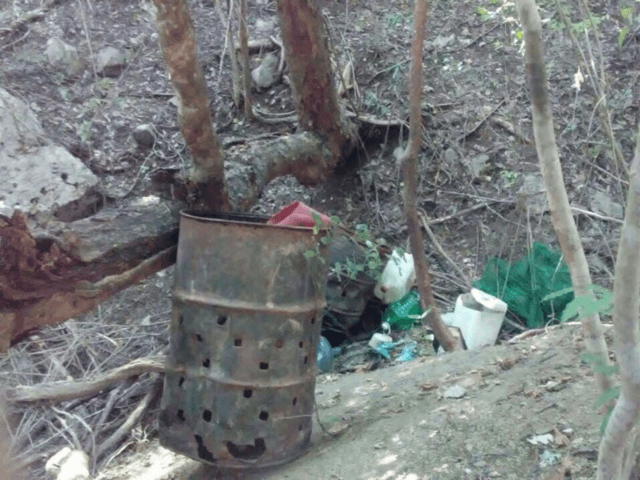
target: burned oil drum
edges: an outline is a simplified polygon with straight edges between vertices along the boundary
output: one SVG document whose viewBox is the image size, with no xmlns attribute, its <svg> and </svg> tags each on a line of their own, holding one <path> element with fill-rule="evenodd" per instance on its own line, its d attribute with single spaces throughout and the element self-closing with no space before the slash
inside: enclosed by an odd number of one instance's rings
<svg viewBox="0 0 640 480">
<path fill-rule="evenodd" d="M 245 215 L 200 215 L 182 212 L 175 277 L 171 328 L 171 345 L 164 386 L 159 425 L 161 443 L 173 451 L 225 469 L 261 468 L 286 463 L 304 453 L 311 435 L 318 344 L 325 301 L 323 291 L 327 270 L 317 257 L 306 258 L 305 253 L 321 245 L 311 229 L 268 225 L 264 217 Z"/>
<path fill-rule="evenodd" d="M 332 325 L 332 329 L 347 330 L 359 322 L 368 302 L 373 296 L 376 280 L 366 272 L 359 272 L 355 279 L 345 274 L 338 275 L 332 272 L 328 276 L 325 288 L 325 293 L 327 304 L 327 310 L 329 319 L 328 324 L 339 323 L 339 325 Z M 344 233 L 339 231 L 334 235 L 328 254 L 328 264 L 332 266 L 338 263 L 344 265 L 349 261 L 357 265 L 366 265 L 366 255 L 362 246 Z"/>
</svg>

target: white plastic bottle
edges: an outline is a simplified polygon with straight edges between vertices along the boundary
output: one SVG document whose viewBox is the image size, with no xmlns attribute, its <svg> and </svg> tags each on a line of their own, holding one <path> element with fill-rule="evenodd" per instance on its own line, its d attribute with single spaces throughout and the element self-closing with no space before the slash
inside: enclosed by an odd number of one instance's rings
<svg viewBox="0 0 640 480">
<path fill-rule="evenodd" d="M 416 279 L 415 268 L 412 255 L 407 253 L 400 254 L 396 249 L 392 253 L 382 274 L 380 282 L 375 286 L 374 293 L 384 304 L 390 304 L 404 297 L 412 287 Z"/>
</svg>

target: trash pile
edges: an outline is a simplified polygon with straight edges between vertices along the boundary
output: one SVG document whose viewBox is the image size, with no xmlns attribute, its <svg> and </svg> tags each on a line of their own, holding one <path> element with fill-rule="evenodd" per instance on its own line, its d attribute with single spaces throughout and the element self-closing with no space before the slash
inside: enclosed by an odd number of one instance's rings
<svg viewBox="0 0 640 480">
<path fill-rule="evenodd" d="M 412 329 L 417 324 L 422 325 L 427 312 L 422 311 L 419 295 L 415 288 L 416 274 L 412 256 L 401 249 L 392 249 L 381 243 L 374 243 L 367 237 L 334 223 L 329 217 L 297 201 L 273 216 L 269 222 L 281 225 L 314 227 L 319 222 L 324 226 L 337 226 L 329 244 L 329 272 L 325 288 L 327 304 L 323 321 L 323 332 L 318 351 L 318 373 L 372 370 L 388 362 L 407 362 L 424 355 L 443 352 L 433 337 L 425 330 Z M 529 328 L 537 328 L 560 316 L 563 309 L 573 298 L 572 292 L 543 302 L 544 296 L 572 285 L 568 269 L 561 255 L 536 242 L 528 255 L 513 264 L 494 258 L 488 261 L 482 277 L 474 283 L 474 288 L 458 297 L 453 312 L 443 313 L 442 318 L 466 349 L 477 349 L 495 344 L 503 324 L 508 309 L 524 320 Z M 366 308 L 374 304 L 373 313 Z M 432 344 L 434 348 L 424 348 L 425 344 Z M 367 340 L 358 340 L 365 334 Z"/>
</svg>

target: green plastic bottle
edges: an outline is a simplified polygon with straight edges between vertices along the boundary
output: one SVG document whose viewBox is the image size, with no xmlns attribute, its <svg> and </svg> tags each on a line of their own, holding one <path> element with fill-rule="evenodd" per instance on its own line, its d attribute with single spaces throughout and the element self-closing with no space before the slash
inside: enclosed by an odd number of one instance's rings
<svg viewBox="0 0 640 480">
<path fill-rule="evenodd" d="M 420 303 L 419 292 L 412 290 L 399 300 L 389 305 L 385 311 L 382 319 L 383 323 L 387 323 L 391 329 L 402 330 L 407 330 L 413 327 L 416 320 L 410 317 L 420 316 L 423 312 Z"/>
</svg>

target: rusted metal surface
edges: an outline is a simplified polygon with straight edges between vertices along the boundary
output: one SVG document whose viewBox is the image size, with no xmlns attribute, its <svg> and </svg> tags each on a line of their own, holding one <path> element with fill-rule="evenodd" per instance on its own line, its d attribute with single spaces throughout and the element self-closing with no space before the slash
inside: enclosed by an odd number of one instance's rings
<svg viewBox="0 0 640 480">
<path fill-rule="evenodd" d="M 306 259 L 303 253 L 318 244 L 311 229 L 266 225 L 267 218 L 245 215 L 224 215 L 204 217 L 183 212 L 181 219 L 174 290 L 170 351 L 160 415 L 160 440 L 165 447 L 203 462 L 230 469 L 260 468 L 285 463 L 301 455 L 309 444 L 313 414 L 317 349 L 325 303 L 323 290 L 327 270 L 316 258 Z"/>
<path fill-rule="evenodd" d="M 344 274 L 338 275 L 331 273 L 328 277 L 325 289 L 328 315 L 330 319 L 338 322 L 345 331 L 352 327 L 360 321 L 368 301 L 372 299 L 376 281 L 374 277 L 364 272 L 359 272 L 357 276 L 353 279 Z M 333 239 L 328 256 L 328 265 L 333 265 L 337 262 L 344 265 L 348 259 L 358 265 L 366 265 L 366 254 L 364 248 L 359 243 L 353 233 L 340 229 L 336 233 Z M 386 250 L 381 253 L 381 257 L 385 254 Z"/>
</svg>

